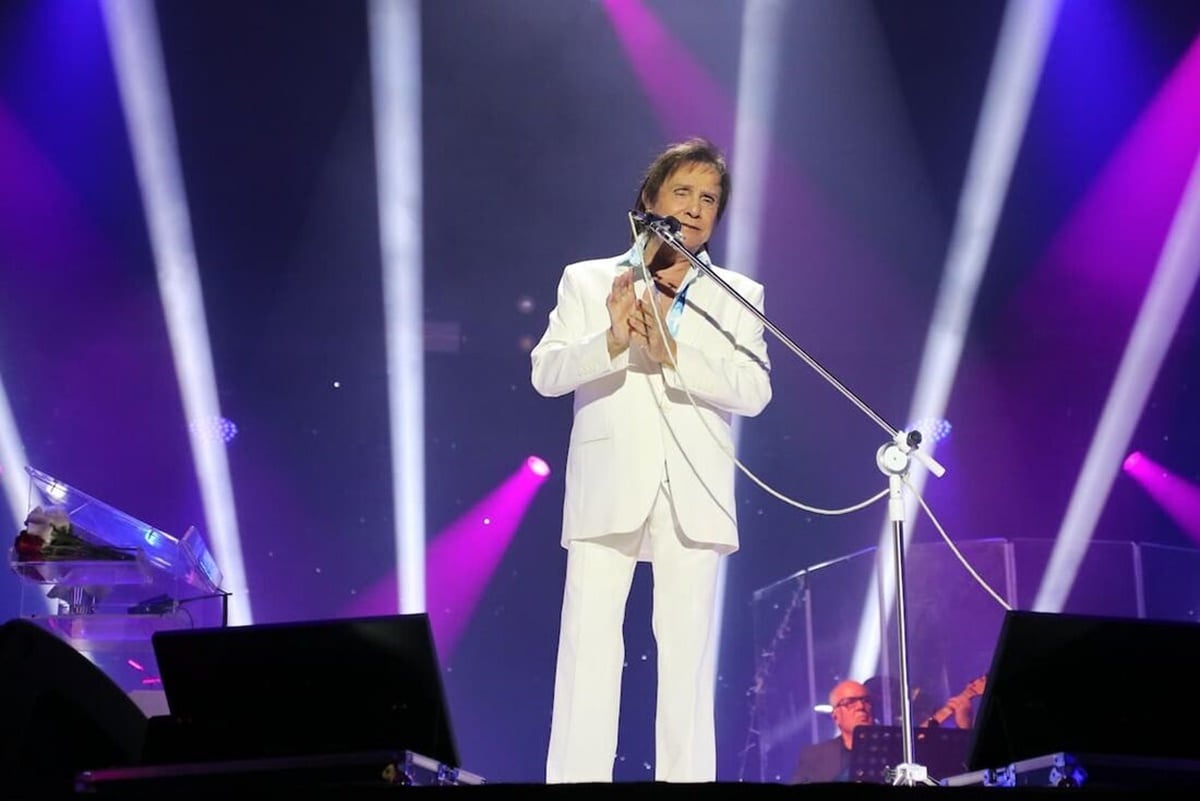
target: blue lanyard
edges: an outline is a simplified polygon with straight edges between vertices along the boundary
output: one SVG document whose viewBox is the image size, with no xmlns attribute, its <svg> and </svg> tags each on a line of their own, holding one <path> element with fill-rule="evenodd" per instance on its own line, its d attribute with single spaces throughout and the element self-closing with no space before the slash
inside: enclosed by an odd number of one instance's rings
<svg viewBox="0 0 1200 801">
<path fill-rule="evenodd" d="M 667 327 L 672 337 L 677 336 L 680 318 L 684 310 L 685 305 L 686 293 L 695 279 L 691 280 L 676 293 L 671 307 L 668 312 L 666 320 Z"/>
</svg>

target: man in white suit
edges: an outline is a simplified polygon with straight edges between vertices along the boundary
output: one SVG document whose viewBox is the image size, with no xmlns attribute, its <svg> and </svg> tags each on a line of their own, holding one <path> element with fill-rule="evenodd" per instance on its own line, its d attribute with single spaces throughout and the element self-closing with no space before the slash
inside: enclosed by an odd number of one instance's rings
<svg viewBox="0 0 1200 801">
<path fill-rule="evenodd" d="M 562 536 L 567 562 L 546 780 L 550 782 L 611 782 L 617 743 L 625 607 L 637 561 L 651 561 L 653 574 L 653 629 L 657 645 L 656 780 L 697 783 L 716 779 L 713 631 L 719 560 L 738 548 L 732 415 L 756 416 L 771 399 L 769 366 L 761 321 L 703 271 L 653 233 L 642 232 L 622 256 L 571 263 L 563 271 L 545 333 L 531 354 L 533 387 L 547 398 L 574 393 L 574 418 L 567 461 Z M 730 196 L 730 181 L 723 154 L 708 140 L 693 139 L 668 147 L 648 168 L 638 194 L 636 210 L 678 220 L 684 247 L 711 265 L 706 246 Z M 744 276 L 714 266 L 715 273 L 761 312 L 764 287 Z"/>
</svg>

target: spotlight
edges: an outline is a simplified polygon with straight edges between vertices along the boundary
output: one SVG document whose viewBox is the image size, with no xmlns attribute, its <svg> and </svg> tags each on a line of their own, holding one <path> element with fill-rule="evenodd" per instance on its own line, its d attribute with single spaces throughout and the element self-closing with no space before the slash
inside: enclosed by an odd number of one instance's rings
<svg viewBox="0 0 1200 801">
<path fill-rule="evenodd" d="M 925 418 L 914 423 L 908 430 L 920 430 L 923 443 L 930 443 L 944 440 L 949 437 L 952 427 L 948 420 L 941 418 Z"/>
<path fill-rule="evenodd" d="M 210 438 L 214 441 L 219 440 L 227 444 L 235 438 L 238 432 L 238 428 L 234 422 L 224 417 L 215 417 L 208 420 L 190 423 L 189 428 L 205 437 Z"/>
<path fill-rule="evenodd" d="M 231 442 L 236 436 L 238 432 L 236 424 L 226 418 L 222 418 L 219 424 L 219 428 L 222 439 L 225 443 Z"/>
<path fill-rule="evenodd" d="M 527 466 L 535 475 L 543 477 L 550 475 L 549 465 L 542 459 L 536 456 L 532 456 L 527 459 Z"/>
<path fill-rule="evenodd" d="M 1123 462 L 1123 467 L 1126 472 L 1134 472 L 1144 457 L 1139 451 L 1134 451 L 1127 456 Z"/>
</svg>

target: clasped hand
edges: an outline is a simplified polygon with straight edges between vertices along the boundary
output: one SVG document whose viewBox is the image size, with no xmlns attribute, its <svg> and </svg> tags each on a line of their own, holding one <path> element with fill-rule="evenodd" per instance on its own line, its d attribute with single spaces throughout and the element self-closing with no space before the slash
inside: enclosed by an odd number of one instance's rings
<svg viewBox="0 0 1200 801">
<path fill-rule="evenodd" d="M 675 341 L 666 329 L 666 319 L 672 300 L 668 295 L 653 292 L 648 286 L 639 299 L 634 293 L 632 272 L 622 272 L 614 280 L 606 303 L 610 319 L 608 342 L 610 356 L 615 356 L 634 343 L 641 345 L 651 360 L 660 364 L 673 362 L 675 353 Z M 653 306 L 653 302 L 658 304 L 657 317 Z"/>
</svg>

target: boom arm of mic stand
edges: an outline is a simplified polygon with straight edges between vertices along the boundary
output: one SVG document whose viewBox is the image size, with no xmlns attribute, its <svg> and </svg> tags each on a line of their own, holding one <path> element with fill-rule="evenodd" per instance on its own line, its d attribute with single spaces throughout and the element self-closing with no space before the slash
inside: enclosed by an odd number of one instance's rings
<svg viewBox="0 0 1200 801">
<path fill-rule="evenodd" d="M 783 332 L 763 313 L 724 280 L 707 264 L 692 253 L 664 222 L 649 222 L 646 227 L 666 244 L 686 258 L 692 265 L 712 278 L 719 286 L 752 314 L 780 341 L 834 387 L 888 434 L 892 442 L 905 454 L 912 454 L 931 472 L 940 479 L 946 469 L 931 456 L 919 449 L 921 438 L 919 432 L 898 430 L 879 417 L 870 407 Z"/>
<path fill-rule="evenodd" d="M 902 694 L 901 703 L 902 764 L 898 766 L 896 783 L 934 783 L 928 778 L 925 767 L 915 763 L 909 687 L 906 620 L 902 477 L 908 471 L 913 453 L 936 476 L 941 477 L 945 470 L 936 460 L 920 451 L 921 433 L 916 430 L 905 432 L 890 426 L 867 405 L 789 338 L 762 313 L 723 280 L 706 264 L 691 253 L 665 223 L 652 222 L 648 226 L 662 241 L 687 258 L 693 266 L 709 275 L 729 294 L 738 301 L 795 354 L 808 364 L 889 435 L 889 441 L 879 448 L 876 457 L 877 466 L 889 479 L 889 515 L 894 545 L 897 633 Z"/>
</svg>

